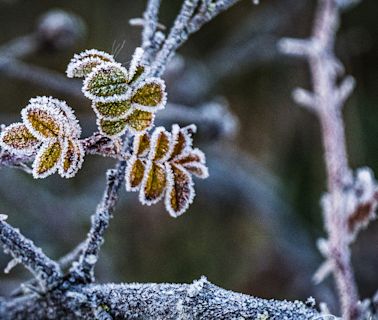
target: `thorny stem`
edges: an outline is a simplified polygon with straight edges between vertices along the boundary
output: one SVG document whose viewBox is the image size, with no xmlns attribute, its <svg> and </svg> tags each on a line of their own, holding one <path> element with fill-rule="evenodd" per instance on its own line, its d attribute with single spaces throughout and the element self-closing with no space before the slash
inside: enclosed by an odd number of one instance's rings
<svg viewBox="0 0 378 320">
<path fill-rule="evenodd" d="M 348 164 L 348 159 L 345 140 L 344 124 L 341 110 L 346 98 L 351 92 L 353 85 L 349 84 L 346 86 L 337 84 L 338 77 L 343 74 L 343 67 L 334 54 L 334 44 L 339 23 L 339 14 L 340 8 L 336 0 L 319 0 L 318 8 L 316 13 L 312 38 L 308 40 L 298 40 L 286 39 L 281 42 L 281 47 L 286 53 L 305 56 L 308 60 L 312 77 L 314 95 L 306 93 L 302 94 L 299 102 L 309 107 L 316 112 L 319 118 L 324 146 L 324 158 L 326 166 L 328 193 L 324 199 L 323 208 L 326 230 L 329 236 L 328 243 L 328 258 L 332 265 L 332 271 L 334 275 L 340 300 L 343 319 L 348 320 L 359 319 L 360 315 L 358 292 L 351 263 L 350 240 L 348 236 L 348 219 L 352 214 L 348 206 L 348 197 L 353 187 L 353 176 Z M 349 77 L 343 83 L 351 82 Z"/>
<path fill-rule="evenodd" d="M 359 297 L 351 263 L 351 253 L 348 241 L 345 237 L 346 231 L 347 204 L 343 195 L 346 189 L 350 188 L 352 183 L 352 175 L 348 165 L 344 128 L 344 124 L 341 113 L 341 106 L 334 92 L 338 92 L 337 81 L 337 68 L 339 63 L 334 56 L 333 48 L 339 21 L 339 9 L 335 0 L 321 0 L 317 12 L 313 37 L 320 47 L 319 53 L 310 58 L 309 62 L 313 79 L 314 90 L 318 98 L 318 115 L 321 123 L 325 155 L 325 161 L 327 169 L 328 187 L 331 209 L 324 212 L 326 225 L 329 233 L 330 258 L 333 263 L 333 273 L 335 277 L 340 299 L 343 319 L 359 319 L 358 303 Z"/>
</svg>

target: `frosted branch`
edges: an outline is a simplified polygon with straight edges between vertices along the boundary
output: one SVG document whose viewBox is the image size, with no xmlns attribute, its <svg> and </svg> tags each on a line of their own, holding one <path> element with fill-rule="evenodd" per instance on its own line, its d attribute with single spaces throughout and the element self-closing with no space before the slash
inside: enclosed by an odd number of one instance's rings
<svg viewBox="0 0 378 320">
<path fill-rule="evenodd" d="M 146 62 L 150 62 L 159 48 L 161 43 L 157 42 L 156 34 L 158 26 L 158 14 L 160 6 L 160 0 L 149 0 L 145 11 L 143 16 L 144 20 L 143 22 L 142 43 L 142 48 L 144 49 L 145 55 L 143 56 L 147 57 Z"/>
<path fill-rule="evenodd" d="M 315 280 L 319 283 L 331 270 L 335 278 L 340 299 L 343 319 L 350 320 L 360 318 L 359 297 L 351 263 L 351 254 L 350 245 L 359 230 L 367 225 L 369 221 L 375 217 L 375 211 L 377 204 L 377 184 L 372 173 L 369 169 L 359 169 L 354 176 L 349 167 L 345 140 L 344 125 L 341 109 L 345 102 L 352 92 L 355 84 L 354 79 L 348 75 L 338 86 L 338 77 L 344 74 L 344 68 L 334 54 L 334 44 L 339 23 L 340 8 L 345 6 L 345 1 L 327 0 L 319 0 L 314 25 L 312 37 L 307 40 L 282 39 L 278 47 L 285 53 L 293 55 L 305 56 L 308 60 L 311 72 L 314 94 L 301 90 L 294 92 L 295 100 L 302 105 L 311 106 L 318 116 L 321 124 L 324 148 L 324 153 L 328 182 L 328 191 L 322 201 L 325 226 L 329 239 L 322 241 L 321 249 L 326 261 L 315 275 Z"/>
<path fill-rule="evenodd" d="M 3 247 L 5 253 L 7 253 L 11 255 L 15 261 L 22 263 L 38 280 L 43 289 L 50 288 L 55 285 L 61 278 L 61 273 L 60 268 L 57 263 L 53 261 L 44 254 L 40 248 L 36 247 L 32 241 L 26 238 L 16 229 L 11 226 L 2 219 L 0 222 L 0 242 Z"/>
<path fill-rule="evenodd" d="M 191 284 L 171 284 L 165 283 L 161 284 L 151 283 L 142 284 L 136 283 L 124 284 L 85 285 L 68 288 L 64 291 L 58 291 L 53 295 L 41 298 L 31 295 L 8 301 L 7 300 L 0 302 L 0 318 L 5 319 L 24 319 L 33 316 L 40 319 L 46 318 L 47 312 L 55 318 L 63 314 L 65 320 L 78 319 L 133 319 L 137 317 L 141 319 L 161 320 L 166 319 L 201 319 L 205 320 L 222 319 L 281 319 L 312 320 L 321 315 L 311 306 L 298 301 L 292 302 L 260 299 L 226 290 L 218 287 L 209 282 L 203 277 Z M 49 304 L 49 310 L 44 306 Z"/>
<path fill-rule="evenodd" d="M 220 13 L 224 11 L 240 0 L 219 0 L 215 1 L 185 0 L 178 15 L 175 20 L 173 26 L 170 31 L 161 48 L 157 54 L 155 60 L 151 66 L 151 74 L 154 76 L 161 76 L 164 72 L 167 64 L 177 50 L 188 38 L 191 34 L 199 30 L 203 25 L 211 20 Z"/>
<path fill-rule="evenodd" d="M 126 161 L 119 161 L 115 169 L 107 171 L 107 185 L 101 202 L 98 206 L 95 213 L 91 219 L 91 227 L 78 262 L 72 265 L 71 272 L 74 278 L 81 279 L 86 282 L 94 282 L 94 267 L 97 261 L 100 248 L 104 240 L 104 234 L 109 225 L 110 218 L 118 199 L 118 193 L 120 189 L 124 184 Z"/>
</svg>

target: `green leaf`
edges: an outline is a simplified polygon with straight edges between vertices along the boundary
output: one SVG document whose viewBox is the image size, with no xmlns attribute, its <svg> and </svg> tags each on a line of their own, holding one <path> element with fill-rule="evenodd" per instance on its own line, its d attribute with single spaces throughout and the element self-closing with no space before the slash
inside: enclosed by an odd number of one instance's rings
<svg viewBox="0 0 378 320">
<path fill-rule="evenodd" d="M 92 100 L 97 101 L 105 102 L 116 101 L 117 96 L 126 94 L 128 87 L 128 77 L 126 69 L 119 64 L 115 63 L 107 63 L 99 66 L 92 71 L 84 81 L 83 92 L 86 97 Z M 114 100 L 111 99 L 113 96 Z"/>
<path fill-rule="evenodd" d="M 79 54 L 75 54 L 68 65 L 66 73 L 69 78 L 77 77 L 81 78 L 87 76 L 94 68 L 102 63 L 107 62 L 115 62 L 114 57 L 107 53 L 94 49 L 90 49 L 92 50 L 87 50 Z"/>
<path fill-rule="evenodd" d="M 145 67 L 141 65 L 137 65 L 139 66 L 136 66 L 135 72 L 132 76 L 132 77 L 129 82 L 130 84 L 134 82 L 139 79 L 139 78 L 143 73 L 145 71 Z"/>
<path fill-rule="evenodd" d="M 99 117 L 101 117 L 105 118 L 109 120 L 114 120 L 124 116 L 128 114 L 132 109 L 131 104 L 129 100 L 124 101 L 104 102 L 95 102 L 93 103 L 93 107 L 96 113 Z"/>
<path fill-rule="evenodd" d="M 125 131 L 128 123 L 126 119 L 114 120 L 98 119 L 97 123 L 100 131 L 102 134 L 108 137 L 113 138 L 122 135 Z"/>
</svg>

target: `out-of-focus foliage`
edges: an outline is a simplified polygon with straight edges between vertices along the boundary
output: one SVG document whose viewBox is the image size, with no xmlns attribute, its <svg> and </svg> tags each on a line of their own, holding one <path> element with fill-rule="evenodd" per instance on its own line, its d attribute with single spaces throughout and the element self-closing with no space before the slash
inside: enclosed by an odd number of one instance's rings
<svg viewBox="0 0 378 320">
<path fill-rule="evenodd" d="M 106 237 L 105 249 L 97 271 L 100 280 L 127 281 L 190 281 L 204 273 L 212 281 L 224 287 L 264 297 L 302 298 L 311 294 L 331 301 L 327 287 L 310 287 L 311 276 L 319 264 L 314 241 L 322 232 L 319 198 L 325 187 L 325 179 L 319 130 L 317 118 L 293 104 L 290 96 L 292 88 L 309 82 L 306 64 L 279 56 L 273 43 L 281 36 L 309 36 L 314 0 L 265 0 L 258 6 L 253 6 L 250 1 L 244 1 L 216 19 L 188 41 L 180 52 L 183 56 L 174 60 L 165 77 L 169 101 L 194 106 L 221 95 L 227 98 L 241 125 L 238 136 L 233 141 L 219 141 L 201 146 L 208 156 L 210 178 L 197 183 L 197 200 L 185 215 L 175 220 L 159 213 L 164 210 L 162 205 L 148 207 L 139 205 L 135 194 L 125 196 L 115 215 L 113 223 Z M 61 180 L 54 176 L 37 183 L 23 173 L 13 170 L 0 170 L 0 212 L 8 214 L 10 220 L 54 257 L 63 254 L 83 239 L 88 229 L 88 218 L 99 200 L 105 180 L 104 172 L 114 161 L 88 157 L 86 164 L 73 180 Z M 87 22 L 88 36 L 70 50 L 62 51 L 43 50 L 27 58 L 28 62 L 64 73 L 67 64 L 74 52 L 94 47 L 114 54 L 117 61 L 127 65 L 135 48 L 140 45 L 140 29 L 128 25 L 128 19 L 142 16 L 144 1 L 82 0 L 69 2 L 39 1 L 0 1 L 0 44 L 32 31 L 39 15 L 56 6 L 73 11 Z M 378 23 L 376 16 L 378 5 L 375 1 L 363 1 L 359 6 L 345 13 L 337 44 L 338 54 L 357 81 L 357 89 L 345 108 L 348 145 L 353 167 L 368 165 L 378 173 L 378 90 Z M 12 80 L 2 75 L 0 67 L 0 122 L 7 125 L 19 119 L 19 106 L 26 105 L 31 96 L 51 94 L 76 106 L 85 136 L 96 129 L 96 121 L 89 103 L 19 80 Z M 363 297 L 371 295 L 378 286 L 376 274 L 378 259 L 372 252 L 372 244 L 378 243 L 378 225 L 374 222 L 353 247 L 355 266 Z M 11 282 L 27 275 L 17 268 L 10 275 L 2 276 L 1 292 L 5 294 L 15 285 Z M 163 22 L 168 24 L 178 8 L 180 1 L 163 1 Z M 1 255 L 1 265 L 6 267 L 6 257 Z"/>
</svg>

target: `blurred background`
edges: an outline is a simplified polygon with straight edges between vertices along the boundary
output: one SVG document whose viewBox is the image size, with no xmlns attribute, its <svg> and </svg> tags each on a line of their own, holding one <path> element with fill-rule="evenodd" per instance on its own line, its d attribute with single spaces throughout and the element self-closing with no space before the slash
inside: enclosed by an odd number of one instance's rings
<svg viewBox="0 0 378 320">
<path fill-rule="evenodd" d="M 204 274 L 214 283 L 226 288 L 266 298 L 305 299 L 311 295 L 336 307 L 332 278 L 319 285 L 313 285 L 311 278 L 322 260 L 314 242 L 324 235 L 319 199 L 325 190 L 325 177 L 319 128 L 316 117 L 295 104 L 291 98 L 292 88 L 299 86 L 311 88 L 306 62 L 282 56 L 276 51 L 276 42 L 281 36 L 305 37 L 310 34 L 315 0 L 263 0 L 258 7 L 244 0 L 218 17 L 190 39 L 171 62 L 165 75 L 170 102 L 184 107 L 158 112 L 157 123 L 168 126 L 175 121 L 184 124 L 199 118 L 199 132 L 194 141 L 206 152 L 211 178 L 196 181 L 196 197 L 194 203 L 182 217 L 173 220 L 161 204 L 150 207 L 140 205 L 136 193 L 127 193 L 123 190 L 96 269 L 98 282 L 190 282 Z M 95 48 L 116 54 L 118 61 L 127 64 L 133 51 L 140 43 L 140 27 L 129 26 L 129 19 L 141 17 L 146 1 L 120 0 L 32 1 L 2 0 L 0 7 L 0 122 L 7 125 L 20 119 L 20 109 L 27 105 L 29 98 L 39 95 L 52 95 L 66 101 L 75 109 L 86 137 L 96 130 L 95 117 L 88 101 L 80 96 L 80 82 L 64 79 L 64 71 L 73 54 L 88 48 Z M 9 221 L 39 245 L 53 258 L 58 258 L 71 250 L 84 239 L 89 227 L 89 219 L 102 195 L 106 169 L 114 166 L 114 160 L 88 155 L 82 169 L 74 179 L 65 180 L 55 176 L 39 181 L 20 171 L 12 169 L 0 169 L 0 212 L 9 215 Z M 366 0 L 344 13 L 337 43 L 337 52 L 348 72 L 357 78 L 357 88 L 345 108 L 345 119 L 351 167 L 369 166 L 378 173 L 378 36 L 378 1 Z M 371 297 L 378 287 L 376 272 L 378 265 L 378 223 L 373 223 L 359 237 L 353 248 L 353 261 L 362 297 Z M 30 278 L 28 272 L 19 266 L 7 274 L 0 273 L 0 294 L 7 295 L 23 280 Z M 163 1 L 160 18 L 163 25 L 170 26 L 182 0 Z M 6 267 L 9 257 L 0 253 L 0 269 Z"/>
</svg>

